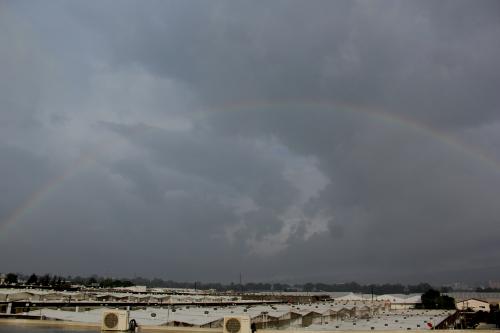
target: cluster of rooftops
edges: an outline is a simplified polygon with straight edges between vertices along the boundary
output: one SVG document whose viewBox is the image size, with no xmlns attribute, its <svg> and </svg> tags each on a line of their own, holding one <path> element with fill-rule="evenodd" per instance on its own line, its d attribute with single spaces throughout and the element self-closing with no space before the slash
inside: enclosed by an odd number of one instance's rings
<svg viewBox="0 0 500 333">
<path fill-rule="evenodd" d="M 258 292 L 253 300 L 237 295 L 183 294 L 171 294 L 152 292 L 100 291 L 102 290 L 61 292 L 38 289 L 0 289 L 0 302 L 31 302 L 30 306 L 17 315 L 41 317 L 48 319 L 97 324 L 101 321 L 103 311 L 107 308 L 115 308 L 120 301 L 130 310 L 130 318 L 135 320 L 139 325 L 174 326 L 213 328 L 222 327 L 225 317 L 233 315 L 247 315 L 258 328 L 298 328 L 310 330 L 340 331 L 349 330 L 427 330 L 452 323 L 455 319 L 456 310 L 416 310 L 414 306 L 421 302 L 420 294 L 407 295 L 399 294 L 378 295 L 346 293 L 324 293 L 330 298 L 317 302 L 295 302 L 271 303 L 268 297 L 259 304 L 254 300 L 263 294 Z M 310 296 L 315 293 L 267 293 L 266 296 L 279 296 L 282 301 L 289 296 Z M 470 299 L 457 302 L 457 309 L 462 302 L 469 307 L 483 301 Z"/>
<path fill-rule="evenodd" d="M 115 302 L 138 302 L 161 303 L 213 303 L 217 302 L 238 303 L 246 303 L 251 297 L 244 300 L 241 296 L 235 295 L 184 294 L 148 293 L 120 292 L 101 291 L 97 290 L 93 291 L 57 291 L 41 289 L 0 289 L 0 301 L 35 301 L 39 302 L 56 301 L 67 301 L 76 302 L 80 301 L 93 302 L 91 301 L 100 302 L 104 301 Z M 376 295 L 345 293 L 324 293 L 322 294 L 338 301 L 386 301 L 395 304 L 413 304 L 420 303 L 420 294 L 408 295 Z M 286 297 L 287 295 L 294 296 L 309 296 L 314 293 L 303 294 L 301 293 L 266 293 L 266 295 Z M 265 293 L 258 293 L 253 295 L 258 300 Z"/>
<path fill-rule="evenodd" d="M 236 296 L 214 295 L 176 295 L 151 293 L 115 292 L 90 291 L 82 292 L 71 292 L 36 289 L 27 289 L 23 290 L 15 289 L 0 289 L 0 301 L 17 301 L 46 302 L 54 301 L 77 302 L 101 302 L 105 301 L 114 302 L 172 303 L 201 303 L 206 302 L 210 303 L 217 302 L 229 302 L 242 301 L 240 297 Z"/>
<path fill-rule="evenodd" d="M 130 318 L 135 320 L 139 325 L 176 326 L 214 328 L 222 326 L 224 317 L 235 315 L 246 315 L 251 318 L 251 322 L 256 324 L 258 328 L 305 328 L 313 330 L 393 330 L 410 329 L 421 330 L 430 329 L 438 325 L 452 315 L 454 311 L 430 310 L 391 310 L 388 302 L 384 301 L 337 300 L 333 301 L 308 304 L 281 304 L 248 306 L 240 305 L 217 307 L 194 306 L 158 307 L 146 307 L 130 311 Z M 99 323 L 101 319 L 104 308 L 100 308 L 80 311 L 42 308 L 24 313 L 33 316 L 43 316 L 48 319 L 62 320 L 89 323 Z"/>
</svg>

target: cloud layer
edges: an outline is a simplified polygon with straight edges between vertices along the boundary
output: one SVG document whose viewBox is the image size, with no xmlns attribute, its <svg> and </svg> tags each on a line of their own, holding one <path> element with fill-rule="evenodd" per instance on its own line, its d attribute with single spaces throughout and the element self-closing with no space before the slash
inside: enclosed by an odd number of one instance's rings
<svg viewBox="0 0 500 333">
<path fill-rule="evenodd" d="M 0 3 L 0 190 L 0 257 L 5 271 L 154 276 L 180 280 L 237 281 L 240 271 L 247 280 L 299 282 L 305 281 L 416 282 L 445 282 L 496 279 L 500 273 L 496 236 L 500 231 L 498 198 L 500 194 L 500 99 L 497 92 L 500 85 L 499 2 L 425 1 L 386 1 L 378 2 L 336 1 L 251 3 L 228 1 L 206 2 L 167 1 L 135 2 L 7 2 Z"/>
</svg>

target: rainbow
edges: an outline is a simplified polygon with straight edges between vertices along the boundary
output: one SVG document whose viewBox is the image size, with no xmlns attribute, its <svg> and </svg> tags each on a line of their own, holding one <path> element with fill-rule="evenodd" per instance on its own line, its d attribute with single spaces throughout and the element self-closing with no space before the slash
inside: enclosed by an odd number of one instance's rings
<svg viewBox="0 0 500 333">
<path fill-rule="evenodd" d="M 95 151 L 84 155 L 79 158 L 68 167 L 60 174 L 50 179 L 42 186 L 30 194 L 23 203 L 15 208 L 4 222 L 0 226 L 0 230 L 5 229 L 9 226 L 14 224 L 21 219 L 21 217 L 29 213 L 45 197 L 55 190 L 58 185 L 62 183 L 76 172 L 85 166 L 94 162 L 97 151 Z M 0 236 L 6 235 L 4 231 Z"/>
<path fill-rule="evenodd" d="M 214 114 L 228 112 L 272 112 L 277 109 L 292 112 L 299 109 L 302 111 L 307 108 L 329 112 L 355 114 L 367 117 L 409 130 L 442 143 L 472 159 L 485 165 L 500 173 L 500 162 L 492 156 L 478 147 L 464 143 L 448 133 L 441 131 L 407 116 L 388 112 L 371 107 L 364 107 L 328 101 L 296 101 L 260 102 L 256 101 L 241 103 L 228 104 L 221 107 L 210 108 L 204 111 L 195 112 L 194 121 L 201 121 Z M 86 154 L 70 165 L 65 171 L 48 181 L 41 187 L 29 195 L 24 202 L 14 209 L 8 217 L 0 226 L 0 230 L 17 223 L 37 205 L 39 205 L 46 196 L 77 171 L 87 165 L 91 164 L 95 159 L 97 151 Z M 162 128 L 157 125 L 145 124 L 151 127 Z M 3 232 L 0 236 L 7 234 Z M 98 150 L 102 150 L 102 146 Z"/>
<path fill-rule="evenodd" d="M 385 111 L 372 107 L 367 107 L 350 104 L 328 101 L 312 100 L 314 101 L 292 101 L 235 103 L 227 105 L 222 108 L 211 108 L 206 114 L 222 112 L 234 112 L 255 111 L 260 112 L 271 111 L 276 108 L 293 110 L 306 108 L 319 109 L 325 112 L 332 112 L 350 114 L 355 114 L 385 122 L 394 126 L 410 130 L 417 134 L 430 138 L 452 148 L 454 150 L 462 153 L 472 159 L 478 161 L 495 170 L 495 172 L 500 172 L 500 161 L 486 151 L 477 146 L 468 144 L 460 140 L 448 132 L 442 131 L 406 115 Z"/>
</svg>

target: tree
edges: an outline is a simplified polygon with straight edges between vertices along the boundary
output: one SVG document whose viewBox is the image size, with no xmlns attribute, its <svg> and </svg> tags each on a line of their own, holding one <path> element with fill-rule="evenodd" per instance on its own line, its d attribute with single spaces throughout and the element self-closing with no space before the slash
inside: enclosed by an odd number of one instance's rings
<svg viewBox="0 0 500 333">
<path fill-rule="evenodd" d="M 49 286 L 51 279 L 50 275 L 48 274 L 47 274 L 43 275 L 43 276 L 39 278 L 39 284 L 43 286 Z"/>
<path fill-rule="evenodd" d="M 100 287 L 105 288 L 110 288 L 114 287 L 113 282 L 114 281 L 110 278 L 105 278 L 107 279 L 103 279 L 99 284 Z"/>
<path fill-rule="evenodd" d="M 132 281 L 127 280 L 122 280 L 122 287 L 130 287 L 135 285 L 131 282 Z"/>
<path fill-rule="evenodd" d="M 446 295 L 441 295 L 438 299 L 438 307 L 441 309 L 455 309 L 456 307 L 455 301 L 454 298 Z"/>
<path fill-rule="evenodd" d="M 49 285 L 53 287 L 56 285 L 57 279 L 56 275 L 54 275 L 50 281 Z"/>
<path fill-rule="evenodd" d="M 97 279 L 93 276 L 91 277 L 87 280 L 85 284 L 88 286 L 92 286 L 97 283 Z"/>
<path fill-rule="evenodd" d="M 37 275 L 33 273 L 28 279 L 27 282 L 28 285 L 36 285 L 38 283 L 38 279 Z"/>
<path fill-rule="evenodd" d="M 5 282 L 8 284 L 17 284 L 18 280 L 18 276 L 16 274 L 12 273 L 8 273 L 6 276 Z"/>
<path fill-rule="evenodd" d="M 441 295 L 439 291 L 433 289 L 429 289 L 421 296 L 422 306 L 425 309 L 455 309 L 455 301 L 452 297 L 445 295 Z"/>
</svg>

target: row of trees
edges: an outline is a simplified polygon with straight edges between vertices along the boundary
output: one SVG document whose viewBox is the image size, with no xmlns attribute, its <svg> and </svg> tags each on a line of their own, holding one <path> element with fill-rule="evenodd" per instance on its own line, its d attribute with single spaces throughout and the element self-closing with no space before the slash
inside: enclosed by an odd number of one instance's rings
<svg viewBox="0 0 500 333">
<path fill-rule="evenodd" d="M 37 276 L 36 274 L 31 274 L 33 275 L 30 275 L 26 282 L 27 285 L 34 285 L 32 286 L 38 285 L 43 286 L 58 287 L 62 286 L 67 283 L 66 282 L 63 277 L 55 275 L 46 274 L 41 276 Z"/>
<path fill-rule="evenodd" d="M 4 283 L 8 285 L 25 285 L 36 286 L 51 287 L 55 288 L 67 286 L 68 282 L 64 278 L 60 276 L 47 274 L 39 276 L 32 274 L 28 277 L 20 274 L 11 273 L 6 274 Z"/>
<path fill-rule="evenodd" d="M 433 287 L 427 283 L 422 283 L 414 285 L 392 284 L 376 284 L 364 285 L 353 282 L 341 284 L 307 283 L 301 287 L 306 291 L 316 291 L 339 292 L 344 292 L 349 291 L 361 293 L 387 294 L 392 293 L 406 294 L 411 293 L 423 293 Z M 449 288 L 443 287 L 439 289 L 444 292 L 448 292 Z"/>
<path fill-rule="evenodd" d="M 73 276 L 64 277 L 47 274 L 39 276 L 32 274 L 28 276 L 17 275 L 13 273 L 8 273 L 6 282 L 10 284 L 14 284 L 21 280 L 26 281 L 26 285 L 54 287 L 63 287 L 72 284 L 77 284 L 89 287 L 98 287 L 107 288 L 126 287 L 134 285 L 144 285 L 150 287 L 179 288 L 212 289 L 219 291 L 230 291 L 228 290 L 249 292 L 256 291 L 294 291 L 317 292 L 351 292 L 380 294 L 397 293 L 423 293 L 433 288 L 427 283 L 422 283 L 414 285 L 392 284 L 371 284 L 365 285 L 353 282 L 338 284 L 312 283 L 299 284 L 271 283 L 254 283 L 238 284 L 232 283 L 228 284 L 214 283 L 190 282 L 180 282 L 156 278 L 150 279 L 139 277 L 131 279 L 120 279 L 105 277 L 101 277 L 94 275 L 89 277 Z M 441 288 L 441 292 L 446 292 L 450 289 Z"/>
<path fill-rule="evenodd" d="M 127 280 L 114 279 L 110 278 L 103 278 L 94 276 L 89 278 L 84 278 L 78 277 L 72 278 L 71 276 L 65 277 L 54 275 L 46 274 L 38 276 L 34 273 L 28 277 L 20 274 L 8 273 L 5 278 L 5 284 L 10 285 L 23 285 L 32 286 L 51 287 L 57 289 L 69 289 L 72 284 L 78 284 L 90 287 L 112 288 L 121 287 L 127 287 L 135 285 L 131 281 Z M 24 281 L 21 284 L 20 281 Z"/>
<path fill-rule="evenodd" d="M 347 292 L 370 293 L 378 294 L 397 293 L 401 293 L 405 294 L 412 293 L 423 293 L 433 287 L 427 283 L 422 283 L 414 285 L 392 284 L 371 284 L 365 285 L 353 282 L 338 284 L 313 283 L 297 284 L 275 283 L 257 283 L 251 282 L 243 284 L 229 283 L 231 284 L 213 283 L 204 283 L 199 281 L 193 282 L 180 282 L 169 280 L 163 280 L 158 278 L 148 279 L 139 277 L 130 280 L 136 285 L 145 285 L 149 287 L 180 288 L 211 289 L 219 291 L 230 291 L 228 290 L 249 292 L 254 291 L 294 291 L 317 292 Z M 439 289 L 443 292 L 450 292 L 449 288 L 443 287 Z"/>
</svg>

